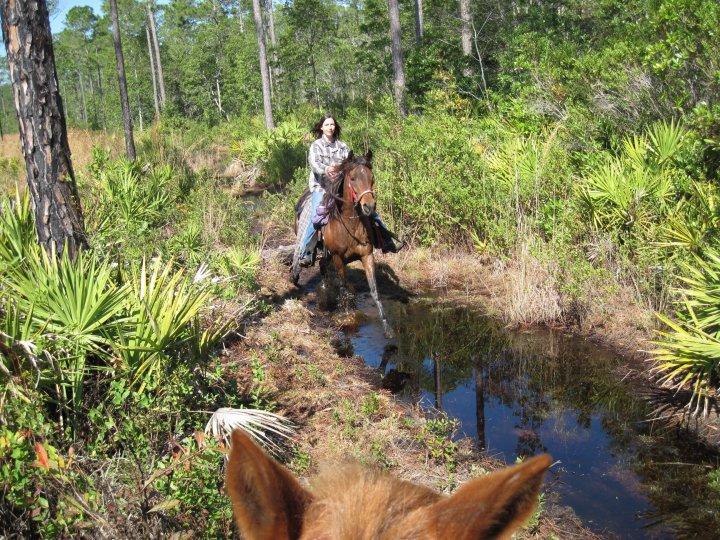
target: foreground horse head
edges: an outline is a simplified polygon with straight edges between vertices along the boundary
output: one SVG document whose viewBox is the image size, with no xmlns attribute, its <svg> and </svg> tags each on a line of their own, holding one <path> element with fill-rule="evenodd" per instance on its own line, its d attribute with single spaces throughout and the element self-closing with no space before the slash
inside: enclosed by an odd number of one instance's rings
<svg viewBox="0 0 720 540">
<path fill-rule="evenodd" d="M 535 508 L 544 473 L 552 462 L 548 455 L 534 457 L 520 464 L 467 482 L 448 498 L 427 488 L 396 479 L 387 474 L 366 470 L 356 465 L 346 466 L 318 478 L 312 493 L 301 486 L 288 470 L 268 456 L 243 431 L 237 430 L 232 435 L 232 446 L 226 473 L 226 489 L 232 501 L 235 518 L 242 537 L 248 540 L 279 539 L 314 539 L 333 540 L 356 539 L 464 539 L 507 538 L 530 517 Z"/>
</svg>

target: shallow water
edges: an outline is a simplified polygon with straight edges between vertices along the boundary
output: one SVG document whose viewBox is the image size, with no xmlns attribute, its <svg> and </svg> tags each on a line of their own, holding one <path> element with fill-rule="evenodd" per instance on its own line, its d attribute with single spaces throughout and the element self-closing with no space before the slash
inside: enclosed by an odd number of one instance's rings
<svg viewBox="0 0 720 540">
<path fill-rule="evenodd" d="M 440 305 L 430 298 L 404 304 L 385 300 L 397 338 L 387 341 L 367 295 L 359 297 L 359 306 L 368 317 L 351 336 L 355 354 L 385 374 L 387 381 L 403 381 L 399 396 L 443 411 L 459 421 L 458 437 L 472 436 L 481 447 L 511 463 L 520 457 L 548 451 L 558 463 L 552 467 L 547 483 L 558 495 L 561 503 L 571 507 L 588 527 L 609 537 L 634 538 L 664 538 L 687 537 L 720 538 L 720 493 L 708 487 L 708 473 L 718 466 L 718 457 L 694 444 L 686 432 L 663 429 L 647 421 L 649 406 L 631 385 L 620 380 L 616 371 L 621 359 L 585 341 L 541 329 L 525 332 L 510 331 L 472 310 Z"/>
</svg>

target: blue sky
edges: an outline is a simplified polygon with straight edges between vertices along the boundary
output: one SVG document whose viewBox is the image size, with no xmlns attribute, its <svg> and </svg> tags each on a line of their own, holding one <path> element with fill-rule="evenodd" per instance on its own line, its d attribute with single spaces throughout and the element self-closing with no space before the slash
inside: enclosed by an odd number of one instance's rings
<svg viewBox="0 0 720 540">
<path fill-rule="evenodd" d="M 67 12 L 73 7 L 78 6 L 88 6 L 92 7 L 96 14 L 100 14 L 101 8 L 102 0 L 59 0 L 56 12 L 50 19 L 51 29 L 54 34 L 60 31 L 64 28 L 64 23 Z"/>
</svg>

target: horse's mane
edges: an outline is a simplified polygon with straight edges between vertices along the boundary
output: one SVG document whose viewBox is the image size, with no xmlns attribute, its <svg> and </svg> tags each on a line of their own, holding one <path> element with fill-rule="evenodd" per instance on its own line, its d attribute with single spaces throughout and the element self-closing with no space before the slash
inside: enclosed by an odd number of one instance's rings
<svg viewBox="0 0 720 540">
<path fill-rule="evenodd" d="M 351 151 L 346 159 L 340 163 L 340 172 L 335 180 L 327 182 L 325 186 L 325 194 L 321 203 L 325 208 L 331 217 L 338 217 L 342 211 L 343 201 L 343 188 L 346 175 L 348 173 L 357 166 L 364 166 L 372 170 L 371 156 L 355 155 Z"/>
</svg>

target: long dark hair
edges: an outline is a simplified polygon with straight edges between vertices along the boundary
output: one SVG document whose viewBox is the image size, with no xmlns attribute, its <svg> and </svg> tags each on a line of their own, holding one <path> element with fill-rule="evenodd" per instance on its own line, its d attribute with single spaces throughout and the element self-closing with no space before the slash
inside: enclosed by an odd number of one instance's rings
<svg viewBox="0 0 720 540">
<path fill-rule="evenodd" d="M 332 119 L 335 123 L 335 128 L 334 139 L 336 140 L 340 138 L 341 131 L 341 127 L 340 125 L 333 115 L 329 113 L 325 113 L 319 121 L 315 123 L 311 130 L 316 139 L 318 139 L 323 136 L 322 127 L 323 123 L 328 119 Z"/>
</svg>

